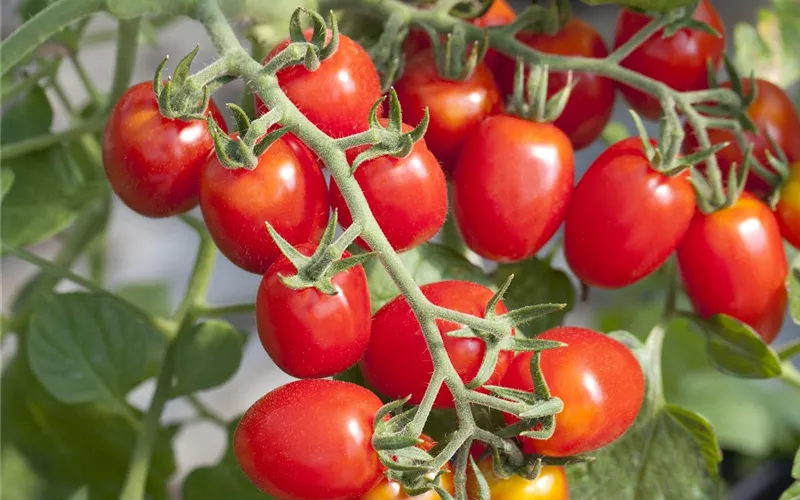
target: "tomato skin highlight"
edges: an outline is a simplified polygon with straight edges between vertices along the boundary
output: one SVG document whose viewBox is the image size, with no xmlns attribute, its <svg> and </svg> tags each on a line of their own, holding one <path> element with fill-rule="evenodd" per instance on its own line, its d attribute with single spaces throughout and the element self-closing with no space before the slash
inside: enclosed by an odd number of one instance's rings
<svg viewBox="0 0 800 500">
<path fill-rule="evenodd" d="M 706 62 L 710 58 L 715 68 L 719 68 L 725 47 L 725 27 L 721 17 L 710 0 L 701 0 L 694 14 L 693 19 L 706 23 L 723 36 L 718 37 L 698 30 L 682 29 L 670 38 L 662 39 L 663 29 L 658 31 L 642 45 L 622 60 L 622 66 L 660 81 L 680 92 L 708 89 L 709 85 Z M 615 48 L 624 44 L 650 22 L 651 17 L 626 9 L 622 9 L 617 20 L 615 35 Z M 643 117 L 656 121 L 661 113 L 661 107 L 657 99 L 641 91 L 625 85 L 618 85 L 629 105 Z"/>
<path fill-rule="evenodd" d="M 569 500 L 569 494 L 567 478 L 563 467 L 551 466 L 542 467 L 540 474 L 535 480 L 528 480 L 518 476 L 514 476 L 504 479 L 497 476 L 493 469 L 491 457 L 487 457 L 478 462 L 478 466 L 487 482 L 492 500 Z M 474 473 L 468 468 L 468 480 L 467 484 L 468 496 L 469 500 L 478 500 L 480 496 L 479 489 Z"/>
<path fill-rule="evenodd" d="M 168 217 L 189 211 L 198 204 L 199 182 L 202 169 L 215 147 L 205 120 L 186 121 L 169 119 L 161 115 L 153 91 L 152 81 L 138 83 L 128 89 L 114 106 L 108 119 L 103 136 L 102 150 L 104 169 L 112 189 L 129 208 L 142 215 L 155 218 Z M 226 131 L 226 124 L 216 105 L 211 100 L 205 114 L 213 116 L 222 129 Z"/>
<path fill-rule="evenodd" d="M 442 227 L 447 215 L 448 205 L 447 184 L 441 167 L 426 145 L 425 138 L 415 143 L 410 154 L 406 158 L 381 157 L 365 162 L 356 170 L 354 177 L 360 186 L 373 214 L 392 247 L 398 252 L 410 250 L 430 240 Z M 344 228 L 352 224 L 352 216 L 344 198 L 336 183 L 331 181 L 331 206 L 337 210 L 340 223 Z M 360 151 L 366 148 L 348 151 L 348 159 L 351 163 Z M 370 248 L 360 237 L 356 242 L 364 249 Z M 409 132 L 413 127 L 403 124 L 403 132 Z M 381 119 L 384 126 L 389 122 Z"/>
<path fill-rule="evenodd" d="M 222 253 L 237 266 L 252 273 L 264 274 L 280 253 L 266 229 L 265 221 L 270 222 L 279 234 L 293 245 L 319 242 L 329 218 L 327 187 L 321 171 L 314 166 L 300 161 L 283 140 L 279 139 L 260 156 L 258 165 L 254 170 L 240 169 L 231 170 L 224 167 L 215 155 L 211 156 L 202 173 L 200 185 L 200 206 L 211 236 Z"/>
<path fill-rule="evenodd" d="M 384 395 L 399 399 L 411 395 L 410 404 L 420 404 L 433 372 L 433 364 L 420 326 L 406 299 L 401 295 L 386 304 L 374 315 L 369 346 L 360 363 L 361 370 L 368 384 Z M 463 281 L 443 281 L 421 286 L 422 293 L 434 304 L 480 317 L 484 316 L 484 309 L 493 295 L 492 291 L 481 285 Z M 464 382 L 469 382 L 477 374 L 485 352 L 485 343 L 479 339 L 450 337 L 444 334 L 462 327 L 454 322 L 436 320 L 446 350 L 456 370 Z M 501 351 L 496 368 L 487 385 L 496 384 L 503 376 L 513 355 L 510 351 Z M 449 390 L 444 385 L 435 400 L 434 408 L 453 408 L 455 403 Z M 501 300 L 494 309 L 500 316 L 508 311 Z"/>
<path fill-rule="evenodd" d="M 780 193 L 780 198 L 775 211 L 776 217 L 781 233 L 785 240 L 796 248 L 800 248 L 800 162 L 793 164 L 790 168 L 790 174 Z"/>
<path fill-rule="evenodd" d="M 536 338 L 563 342 L 568 346 L 542 352 L 540 366 L 545 380 L 553 396 L 561 398 L 565 409 L 556 416 L 555 434 L 546 440 L 522 438 L 524 452 L 560 457 L 584 453 L 598 449 L 614 441 L 624 434 L 634 423 L 643 401 L 645 386 L 644 376 L 638 361 L 627 347 L 615 339 L 589 329 L 574 327 L 558 327 L 541 334 Z M 530 391 L 534 389 L 529 365 L 533 354 L 529 352 L 516 355 L 502 381 L 501 386 Z M 504 414 L 505 421 L 510 424 L 519 421 L 514 415 Z"/>
<path fill-rule="evenodd" d="M 241 419 L 234 434 L 233 446 L 236 459 L 247 477 L 261 490 L 279 500 L 349 500 L 367 492 L 381 480 L 383 468 L 371 444 L 374 418 L 382 404 L 379 398 L 365 388 L 350 383 L 324 379 L 294 381 L 270 392 L 254 403 Z"/>
<path fill-rule="evenodd" d="M 366 275 L 363 266 L 359 265 L 337 274 L 331 279 L 337 295 L 327 295 L 314 288 L 295 290 L 285 287 L 280 277 L 297 275 L 295 268 L 286 257 L 280 256 L 270 267 L 261 282 L 256 299 L 256 317 L 259 336 L 263 346 L 271 358 L 282 371 L 296 378 L 308 378 L 327 377 L 339 373 L 356 364 L 366 349 L 369 339 L 371 320 L 371 307 Z M 308 257 L 313 254 L 314 246 L 302 245 L 296 249 Z M 350 257 L 346 251 L 344 257 Z"/>
<path fill-rule="evenodd" d="M 697 212 L 677 252 L 679 266 L 685 289 L 697 313 L 704 318 L 718 313 L 729 315 L 749 325 L 769 344 L 781 330 L 787 303 L 785 281 L 788 274 L 788 265 L 778 225 L 773 214 L 765 204 L 746 191 L 734 205 L 708 215 Z"/>
<path fill-rule="evenodd" d="M 536 123 L 506 115 L 498 115 L 485 119 L 466 141 L 453 173 L 453 209 L 459 229 L 468 247 L 481 256 L 495 261 L 508 262 L 523 260 L 536 254 L 555 233 L 563 219 L 574 183 L 574 154 L 568 136 L 551 124 Z"/>
<path fill-rule="evenodd" d="M 593 73 L 575 72 L 572 77 L 577 81 L 564 110 L 554 124 L 569 136 L 574 148 L 578 150 L 587 147 L 597 140 L 611 117 L 616 95 L 616 88 L 613 80 Z M 605 58 L 609 52 L 601 36 L 591 25 L 577 18 L 571 18 L 560 32 L 554 35 L 542 35 L 524 31 L 517 34 L 517 39 L 526 45 L 544 53 L 568 56 L 577 56 L 593 58 Z M 512 94 L 516 67 L 516 60 L 503 56 L 493 67 L 497 82 L 504 96 Z M 548 98 L 552 96 L 567 86 L 567 73 L 559 72 L 550 72 L 548 82 Z"/>
<path fill-rule="evenodd" d="M 477 127 L 484 118 L 502 112 L 503 104 L 500 93 L 489 68 L 483 63 L 478 64 L 471 77 L 463 81 L 451 81 L 441 78 L 438 74 L 432 51 L 428 50 L 417 54 L 407 63 L 405 72 L 395 85 L 395 89 L 402 107 L 404 119 L 407 123 L 416 124 L 423 120 L 425 107 L 430 111 L 430 121 L 425 137 L 429 149 L 442 164 L 445 172 L 449 173 L 467 135 Z"/>
<path fill-rule="evenodd" d="M 567 261 L 576 276 L 589 285 L 606 288 L 620 288 L 636 282 L 658 269 L 675 250 L 689 226 L 695 211 L 696 195 L 689 181 L 689 170 L 670 177 L 653 170 L 644 152 L 640 138 L 636 137 L 624 140 L 610 147 L 595 160 L 579 182 L 571 198 L 565 221 L 564 248 Z"/>
</svg>

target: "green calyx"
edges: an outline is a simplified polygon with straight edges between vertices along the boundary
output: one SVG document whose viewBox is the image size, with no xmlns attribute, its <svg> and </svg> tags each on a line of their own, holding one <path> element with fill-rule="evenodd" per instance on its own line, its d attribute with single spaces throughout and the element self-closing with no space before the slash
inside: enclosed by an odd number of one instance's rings
<svg viewBox="0 0 800 500">
<path fill-rule="evenodd" d="M 289 132 L 289 128 L 279 128 L 267 134 L 268 129 L 277 124 L 281 117 L 281 110 L 273 110 L 252 122 L 243 109 L 231 102 L 226 105 L 231 110 L 237 125 L 238 133 L 234 139 L 222 130 L 211 115 L 206 118 L 215 146 L 216 155 L 222 165 L 229 169 L 237 169 L 242 168 L 253 171 L 258 165 L 259 159 L 273 143 Z"/>
<path fill-rule="evenodd" d="M 328 27 L 322 16 L 316 12 L 302 7 L 295 10 L 291 16 L 289 28 L 291 43 L 265 65 L 264 71 L 269 74 L 274 74 L 284 67 L 302 63 L 307 70 L 314 71 L 319 68 L 321 62 L 333 55 L 338 48 L 339 40 L 339 31 L 336 19 L 332 11 L 329 13 L 330 39 L 326 44 Z M 310 40 L 306 39 L 302 25 L 301 18 L 302 13 L 310 18 L 312 23 L 312 32 Z"/>
<path fill-rule="evenodd" d="M 550 98 L 548 96 L 549 71 L 547 65 L 530 65 L 527 83 L 525 83 L 526 71 L 525 66 L 522 61 L 518 61 L 515 73 L 513 93 L 507 107 L 507 112 L 528 120 L 544 123 L 554 122 L 562 113 L 568 103 L 571 92 L 577 83 L 570 70 L 567 74 L 567 84 Z"/>
<path fill-rule="evenodd" d="M 468 39 L 466 29 L 460 24 L 455 26 L 452 32 L 446 35 L 446 41 L 442 43 L 439 33 L 430 25 L 422 22 L 421 27 L 426 31 L 431 41 L 439 75 L 444 79 L 452 81 L 463 81 L 470 78 L 478 65 L 484 58 L 488 49 L 488 33 L 485 29 L 482 37 L 476 41 Z"/>
<path fill-rule="evenodd" d="M 402 73 L 404 68 L 404 59 L 403 44 L 409 32 L 409 26 L 406 20 L 402 15 L 394 14 L 388 20 L 384 26 L 384 30 L 376 43 L 369 48 L 369 52 L 374 64 L 379 71 L 381 79 L 381 90 L 386 93 Z"/>
<path fill-rule="evenodd" d="M 199 45 L 178 63 L 171 77 L 164 81 L 163 75 L 169 56 L 165 57 L 157 68 L 153 82 L 153 89 L 161 114 L 167 118 L 184 120 L 199 119 L 205 119 L 205 112 L 209 104 L 211 91 L 207 85 L 198 88 L 189 78 L 191 64 L 199 50 Z"/>
</svg>

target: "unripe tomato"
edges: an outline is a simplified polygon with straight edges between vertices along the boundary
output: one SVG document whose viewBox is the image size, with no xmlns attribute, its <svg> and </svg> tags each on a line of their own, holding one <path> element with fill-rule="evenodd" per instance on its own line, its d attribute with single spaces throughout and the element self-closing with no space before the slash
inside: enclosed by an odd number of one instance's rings
<svg viewBox="0 0 800 500">
<path fill-rule="evenodd" d="M 778 225 L 773 214 L 764 203 L 745 192 L 734 205 L 708 215 L 697 212 L 677 251 L 678 261 L 685 289 L 697 313 L 704 317 L 716 314 L 726 314 L 748 324 L 768 343 L 775 339 L 781 328 L 787 303 L 786 280 L 788 272 L 787 261 Z"/>
<path fill-rule="evenodd" d="M 487 482 L 489 487 L 490 496 L 491 500 L 569 500 L 569 494 L 567 478 L 563 467 L 551 466 L 542 467 L 540 474 L 535 480 L 528 480 L 516 475 L 506 479 L 498 477 L 494 471 L 491 457 L 487 457 L 478 463 L 479 468 Z M 468 496 L 470 500 L 478 500 L 480 496 L 478 484 L 472 471 L 468 468 Z"/>
<path fill-rule="evenodd" d="M 800 248 L 800 162 L 792 165 L 790 169 L 790 175 L 780 192 L 780 199 L 775 211 L 778 224 L 783 238 L 796 248 Z"/>
<path fill-rule="evenodd" d="M 372 445 L 373 419 L 383 404 L 373 393 L 355 384 L 325 379 L 313 379 L 293 382 L 273 390 L 254 403 L 241 419 L 234 434 L 233 446 L 236 459 L 247 477 L 261 490 L 279 500 L 345 500 L 356 498 L 370 490 L 381 480 L 383 468 Z"/>
<path fill-rule="evenodd" d="M 467 135 L 477 128 L 484 118 L 502 112 L 503 104 L 500 93 L 489 68 L 483 63 L 478 64 L 471 76 L 463 81 L 450 81 L 439 76 L 432 51 L 428 50 L 420 53 L 407 62 L 405 72 L 394 86 L 402 107 L 404 120 L 409 123 L 419 123 L 423 117 L 425 108 L 429 109 L 430 121 L 425 137 L 428 146 L 447 172 L 451 169 L 454 162 Z"/>
<path fill-rule="evenodd" d="M 578 150 L 589 146 L 599 137 L 609 120 L 614 107 L 615 95 L 615 84 L 611 79 L 593 73 L 577 72 L 572 75 L 577 82 L 572 90 L 567 106 L 554 124 L 569 136 L 574 148 Z M 528 32 L 521 32 L 516 36 L 521 42 L 541 52 L 558 55 L 602 58 L 608 56 L 608 50 L 601 36 L 591 25 L 577 18 L 571 18 L 559 33 L 552 35 L 541 35 Z M 516 60 L 503 56 L 493 67 L 497 81 L 504 96 L 512 93 L 516 68 Z M 548 96 L 552 96 L 567 85 L 567 73 L 551 72 L 548 81 Z"/>
<path fill-rule="evenodd" d="M 285 256 L 280 256 L 269 268 L 262 280 L 258 292 L 256 304 L 256 317 L 259 336 L 263 346 L 277 366 L 290 375 L 297 378 L 328 377 L 341 372 L 354 365 L 362 356 L 368 344 L 371 320 L 370 296 L 363 266 L 359 265 L 337 274 L 331 280 L 337 294 L 327 295 L 314 288 L 295 290 L 285 287 L 280 277 L 296 275 L 296 269 Z M 313 254 L 314 246 L 302 245 L 296 248 L 302 253 L 309 256 Z"/>
<path fill-rule="evenodd" d="M 280 252 L 266 229 L 265 222 L 270 222 L 279 234 L 293 245 L 319 242 L 329 217 L 327 186 L 320 170 L 307 162 L 300 162 L 285 142 L 280 138 L 262 154 L 255 170 L 225 168 L 213 154 L 203 170 L 200 182 L 200 204 L 204 219 L 211 235 L 221 252 L 236 265 L 249 272 L 264 274 Z"/>
<path fill-rule="evenodd" d="M 696 198 L 687 170 L 671 177 L 653 170 L 644 152 L 640 138 L 633 137 L 614 144 L 598 157 L 580 180 L 571 198 L 565 221 L 564 249 L 567 262 L 577 277 L 589 285 L 608 288 L 617 288 L 629 285 L 645 277 L 663 265 L 676 248 L 689 226 L 695 211 Z"/>
<path fill-rule="evenodd" d="M 518 261 L 532 256 L 538 252 L 557 230 L 563 219 L 574 182 L 574 153 L 568 137 L 553 124 L 537 123 L 506 115 L 498 115 L 486 119 L 467 137 L 453 173 L 453 206 L 457 224 L 467 246 L 482 257 L 503 262 Z"/>
<path fill-rule="evenodd" d="M 106 124 L 102 144 L 103 162 L 106 174 L 112 189 L 128 207 L 140 214 L 150 217 L 168 217 L 189 211 L 197 205 L 201 170 L 215 147 L 205 121 L 199 120 L 183 121 L 162 116 L 153 92 L 152 82 L 148 81 L 134 85 L 123 94 L 113 108 Z M 224 120 L 215 104 L 211 100 L 205 114 L 213 116 L 222 129 L 227 129 Z"/>
<path fill-rule="evenodd" d="M 552 395 L 562 399 L 564 410 L 555 416 L 556 424 L 554 434 L 547 440 L 522 438 L 524 452 L 559 457 L 591 452 L 609 444 L 624 434 L 634 423 L 643 401 L 645 386 L 644 374 L 636 358 L 626 346 L 611 337 L 585 328 L 569 327 L 558 327 L 541 334 L 536 338 L 564 342 L 567 346 L 542 352 L 540 364 L 542 373 Z M 506 387 L 528 391 L 534 390 L 530 367 L 532 352 L 516 355 L 500 385 Z M 510 424 L 520 420 L 513 415 L 505 414 L 506 422 Z"/>
<path fill-rule="evenodd" d="M 725 47 L 725 27 L 718 12 L 710 0 L 701 0 L 692 17 L 696 20 L 706 23 L 722 35 L 718 37 L 702 31 L 685 28 L 680 30 L 671 37 L 664 40 L 662 29 L 657 32 L 622 61 L 622 66 L 662 82 L 674 89 L 682 92 L 708 89 L 707 60 L 711 60 L 715 68 L 719 67 Z M 651 21 L 651 17 L 626 9 L 622 9 L 617 21 L 614 47 L 619 47 L 630 39 Z M 631 107 L 644 117 L 654 120 L 658 118 L 661 112 L 661 107 L 657 99 L 641 91 L 621 84 L 620 89 Z"/>
<path fill-rule="evenodd" d="M 360 165 L 354 176 L 360 186 L 377 221 L 392 247 L 399 252 L 410 250 L 431 239 L 443 225 L 447 214 L 448 205 L 446 180 L 438 162 L 426 145 L 425 138 L 415 143 L 410 154 L 404 158 L 385 156 L 368 161 Z M 331 206 L 338 210 L 339 220 L 344 228 L 352 224 L 352 215 L 336 183 L 331 182 Z M 359 152 L 366 148 L 348 151 L 349 161 L 353 161 Z M 359 239 L 358 243 L 365 248 L 369 248 L 365 241 Z M 413 129 L 404 123 L 403 131 L 408 132 Z M 384 127 L 388 121 L 382 120 Z"/>
<path fill-rule="evenodd" d="M 411 395 L 410 404 L 420 404 L 430 381 L 434 366 L 426 345 L 422 330 L 405 297 L 401 295 L 384 305 L 374 316 L 368 350 L 359 364 L 368 384 L 386 396 L 399 399 Z M 421 286 L 421 291 L 433 304 L 483 318 L 485 308 L 494 292 L 479 284 L 462 281 L 443 281 Z M 462 325 L 442 320 L 436 321 L 445 349 L 462 381 L 469 383 L 477 374 L 485 353 L 485 345 L 482 340 L 474 338 L 456 338 L 444 335 L 448 332 L 459 329 Z M 501 351 L 495 370 L 487 384 L 496 384 L 503 376 L 513 355 L 510 351 Z M 435 408 L 454 408 L 452 393 L 443 386 L 434 403 Z M 508 310 L 500 300 L 495 308 L 497 315 L 505 314 Z"/>
</svg>

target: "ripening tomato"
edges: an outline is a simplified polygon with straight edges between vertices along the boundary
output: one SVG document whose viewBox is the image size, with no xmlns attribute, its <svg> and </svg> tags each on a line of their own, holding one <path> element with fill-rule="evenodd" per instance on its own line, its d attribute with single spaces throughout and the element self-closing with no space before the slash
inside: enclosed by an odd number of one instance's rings
<svg viewBox="0 0 800 500">
<path fill-rule="evenodd" d="M 293 381 L 268 393 L 250 407 L 239 422 L 233 438 L 234 455 L 245 474 L 259 489 L 280 500 L 345 500 L 355 498 L 367 492 L 381 480 L 383 467 L 371 444 L 374 417 L 383 404 L 379 398 L 365 388 L 350 383 L 325 379 Z"/>
<path fill-rule="evenodd" d="M 439 76 L 432 51 L 428 50 L 418 54 L 407 63 L 405 72 L 394 86 L 401 104 L 405 122 L 418 124 L 423 117 L 425 108 L 429 109 L 430 121 L 425 137 L 428 146 L 447 172 L 451 169 L 466 136 L 476 128 L 485 117 L 502 112 L 503 106 L 501 96 L 490 70 L 484 63 L 479 63 L 471 76 L 463 81 L 450 81 Z"/>
<path fill-rule="evenodd" d="M 718 12 L 710 0 L 701 0 L 694 14 L 693 19 L 706 23 L 718 32 L 721 36 L 687 28 L 682 29 L 669 38 L 663 39 L 663 30 L 659 30 L 642 45 L 629 54 L 620 64 L 625 67 L 662 82 L 674 89 L 682 92 L 708 89 L 707 60 L 711 59 L 715 68 L 719 67 L 725 47 L 725 27 Z M 651 21 L 651 17 L 624 8 L 618 17 L 615 35 L 615 47 L 619 47 L 630 39 Z M 621 84 L 620 89 L 631 107 L 644 117 L 655 120 L 660 116 L 661 107 L 657 99 L 641 91 Z"/>
<path fill-rule="evenodd" d="M 778 225 L 770 208 L 746 191 L 734 205 L 708 215 L 697 212 L 677 251 L 678 261 L 685 289 L 697 313 L 704 318 L 718 313 L 729 315 L 749 325 L 768 343 L 775 339 L 781 328 L 787 303 L 786 280 L 788 272 L 787 261 Z"/>
<path fill-rule="evenodd" d="M 401 295 L 384 305 L 373 318 L 370 342 L 360 366 L 368 384 L 388 397 L 402 398 L 411 395 L 410 404 L 420 404 L 430 380 L 434 366 L 427 348 L 422 330 L 406 299 Z M 483 318 L 485 308 L 493 295 L 492 291 L 481 285 L 463 281 L 442 281 L 421 286 L 422 292 L 433 304 Z M 478 372 L 485 352 L 484 341 L 474 338 L 455 338 L 444 335 L 448 332 L 459 329 L 462 325 L 442 320 L 436 320 L 446 351 L 463 382 L 470 382 Z M 503 376 L 513 355 L 510 351 L 501 351 L 495 371 L 487 384 L 496 384 Z M 434 403 L 435 408 L 454 408 L 454 402 L 449 389 L 442 387 Z M 508 311 L 501 300 L 494 309 L 500 316 Z"/>
<path fill-rule="evenodd" d="M 753 146 L 753 156 L 759 160 L 764 167 L 770 168 L 767 158 L 767 150 L 778 156 L 769 143 L 768 134 L 786 154 L 789 163 L 800 160 L 800 119 L 790 97 L 779 87 L 765 80 L 756 79 L 756 98 L 747 110 L 747 114 L 757 127 L 758 133 L 744 131 L 745 141 Z M 712 144 L 730 143 L 731 144 L 717 153 L 718 162 L 727 179 L 727 173 L 734 164 L 741 165 L 744 159 L 744 152 L 732 131 L 711 128 L 708 132 Z M 760 197 L 765 195 L 771 190 L 769 185 L 754 172 L 750 172 L 747 183 L 747 189 Z M 696 151 L 699 145 L 692 130 L 687 124 L 684 148 L 689 152 Z M 742 82 L 745 93 L 752 92 L 751 81 L 747 79 Z M 730 82 L 725 82 L 722 87 L 730 88 Z"/>
<path fill-rule="evenodd" d="M 522 437 L 524 452 L 558 457 L 586 453 L 607 445 L 622 436 L 634 423 L 643 401 L 645 386 L 644 374 L 636 358 L 626 346 L 611 337 L 588 329 L 575 327 L 558 327 L 541 334 L 536 338 L 563 342 L 568 346 L 542 352 L 540 365 L 543 376 L 553 396 L 561 398 L 565 407 L 556 417 L 555 433 L 547 441 Z M 501 384 L 505 387 L 529 391 L 534 390 L 529 364 L 534 353 L 527 352 L 515 357 Z M 507 414 L 503 416 L 509 424 L 519 420 L 514 416 Z"/>
<path fill-rule="evenodd" d="M 288 97 L 308 119 L 328 135 L 338 138 L 367 130 L 370 111 L 374 103 L 381 99 L 381 88 L 378 73 L 368 53 L 356 42 L 340 33 L 338 49 L 314 71 L 309 71 L 301 64 L 284 68 L 277 73 L 279 85 Z M 290 40 L 286 39 L 273 49 L 264 62 L 269 60 L 289 45 Z M 256 103 L 259 115 L 267 111 L 260 98 L 256 97 Z M 304 31 L 307 40 L 311 38 L 312 30 L 308 29 Z"/>
<path fill-rule="evenodd" d="M 506 479 L 498 477 L 493 468 L 491 457 L 487 457 L 478 463 L 479 468 L 488 484 L 491 500 L 569 500 L 569 495 L 567 478 L 563 467 L 551 466 L 543 466 L 540 473 L 536 480 L 528 480 L 516 475 Z M 469 500 L 476 500 L 480 498 L 479 488 L 474 473 L 468 468 L 468 480 L 467 487 Z"/>
<path fill-rule="evenodd" d="M 150 217 L 168 217 L 188 211 L 197 205 L 201 171 L 215 146 L 205 121 L 199 120 L 186 121 L 167 118 L 161 115 L 153 90 L 152 81 L 135 84 L 123 94 L 113 108 L 107 122 L 103 137 L 102 148 L 104 169 L 112 189 L 128 207 L 140 214 Z M 226 129 L 224 119 L 212 100 L 205 114 L 213 116 L 222 129 Z"/>
<path fill-rule="evenodd" d="M 312 165 L 299 161 L 284 140 L 279 139 L 260 156 L 258 165 L 254 170 L 225 168 L 213 154 L 203 170 L 200 182 L 200 206 L 211 236 L 222 253 L 236 265 L 252 273 L 264 274 L 280 252 L 266 229 L 265 222 L 270 222 L 279 234 L 293 245 L 319 242 L 329 217 L 327 185 L 320 170 Z"/>
<path fill-rule="evenodd" d="M 609 120 L 614 107 L 615 95 L 615 84 L 611 79 L 593 73 L 577 72 L 572 76 L 577 82 L 572 91 L 567 106 L 554 124 L 569 136 L 575 150 L 582 149 L 590 145 L 599 137 Z M 522 43 L 544 53 L 595 58 L 605 58 L 608 54 L 608 50 L 601 36 L 591 25 L 577 18 L 571 18 L 559 33 L 554 35 L 540 35 L 529 32 L 521 32 L 516 36 Z M 512 93 L 516 68 L 516 60 L 503 56 L 493 67 L 497 82 L 504 96 Z M 567 85 L 567 73 L 551 72 L 548 81 L 548 96 L 552 96 Z"/>
<path fill-rule="evenodd" d="M 689 226 L 695 211 L 696 198 L 694 190 L 690 183 L 688 170 L 669 177 L 653 169 L 644 152 L 640 138 L 634 137 L 623 140 L 611 146 L 595 160 L 579 182 L 570 201 L 565 220 L 564 248 L 567 261 L 576 276 L 589 285 L 606 288 L 620 288 L 631 284 L 650 274 L 666 262 L 676 248 Z"/>
<path fill-rule="evenodd" d="M 775 211 L 777 221 L 779 225 L 781 233 L 785 240 L 791 244 L 796 248 L 800 248 L 800 161 L 790 167 L 790 176 L 780 190 L 780 199 Z"/>
<path fill-rule="evenodd" d="M 532 122 L 508 115 L 497 115 L 486 119 L 467 137 L 453 173 L 453 206 L 457 225 L 468 247 L 481 256 L 492 260 L 507 262 L 523 260 L 536 254 L 552 236 L 562 222 L 573 187 L 574 175 L 574 153 L 568 137 L 552 124 Z"/>
<path fill-rule="evenodd" d="M 432 238 L 444 224 L 448 209 L 447 185 L 440 165 L 426 145 L 425 138 L 415 143 L 410 154 L 404 158 L 385 156 L 368 161 L 360 165 L 354 176 L 361 188 L 372 212 L 392 247 L 399 252 L 407 251 L 418 246 Z M 338 210 L 339 220 L 344 228 L 352 224 L 352 216 L 341 192 L 335 182 L 331 182 L 331 205 Z M 367 148 L 348 151 L 349 161 L 353 161 L 358 153 Z M 369 248 L 365 241 L 358 239 L 359 244 L 365 248 Z M 404 123 L 404 133 L 413 129 Z M 387 120 L 382 120 L 383 126 L 387 125 Z"/>
<path fill-rule="evenodd" d="M 368 344 L 371 320 L 371 303 L 364 266 L 358 265 L 335 275 L 332 280 L 336 295 L 327 295 L 314 288 L 296 290 L 285 287 L 280 277 L 296 275 L 296 269 L 285 256 L 281 256 L 269 268 L 262 280 L 258 291 L 256 305 L 256 317 L 259 336 L 266 351 L 279 368 L 291 376 L 298 378 L 328 377 L 341 372 L 354 365 L 362 356 Z M 302 245 L 297 247 L 298 251 L 309 256 L 313 254 L 314 246 Z"/>
</svg>

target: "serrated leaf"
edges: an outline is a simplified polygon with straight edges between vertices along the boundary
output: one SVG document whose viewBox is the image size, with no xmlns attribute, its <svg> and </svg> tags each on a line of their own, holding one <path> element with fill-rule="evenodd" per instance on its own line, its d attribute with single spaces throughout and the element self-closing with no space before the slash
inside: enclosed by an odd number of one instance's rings
<svg viewBox="0 0 800 500">
<path fill-rule="evenodd" d="M 155 373 L 153 359 L 159 358 L 164 348 L 164 339 L 140 313 L 114 298 L 96 294 L 74 293 L 49 297 L 37 303 L 33 311 L 28 336 L 28 355 L 32 370 L 40 381 L 58 400 L 67 404 L 99 402 L 114 408 L 124 407 L 127 393 L 134 387 Z"/>
<path fill-rule="evenodd" d="M 171 309 L 170 290 L 166 283 L 152 282 L 154 283 L 131 283 L 123 285 L 115 290 L 116 294 L 127 301 L 141 308 L 142 310 L 158 316 L 166 317 L 170 315 Z"/>
<path fill-rule="evenodd" d="M 715 315 L 705 320 L 695 321 L 703 330 L 707 337 L 707 349 L 711 362 L 722 372 L 745 378 L 773 378 L 781 374 L 780 358 L 776 354 L 751 327 L 729 316 L 723 315 Z"/>
<path fill-rule="evenodd" d="M 796 255 L 792 261 L 788 281 L 789 309 L 790 314 L 793 320 L 796 324 L 800 324 L 800 255 Z"/>
<path fill-rule="evenodd" d="M 225 383 L 238 370 L 243 354 L 243 338 L 229 323 L 217 320 L 210 320 L 186 331 L 177 339 L 175 349 L 175 384 L 172 394 L 178 396 L 209 389 Z"/>
<path fill-rule="evenodd" d="M 634 8 L 642 10 L 653 11 L 666 12 L 680 7 L 684 7 L 692 4 L 696 0 L 581 0 L 582 3 L 589 5 L 598 5 L 615 4 L 630 8 Z"/>
</svg>

